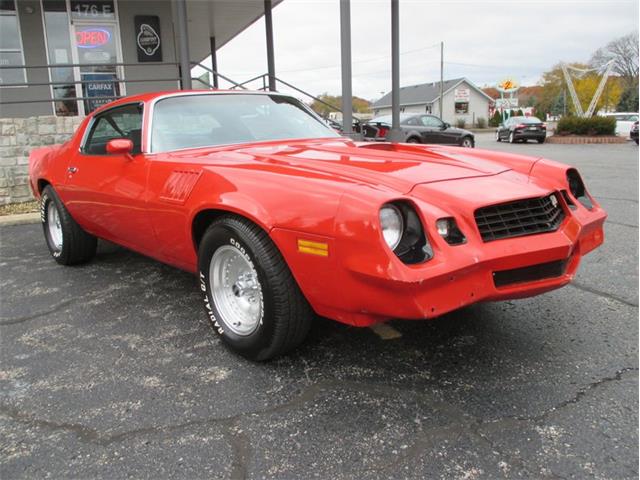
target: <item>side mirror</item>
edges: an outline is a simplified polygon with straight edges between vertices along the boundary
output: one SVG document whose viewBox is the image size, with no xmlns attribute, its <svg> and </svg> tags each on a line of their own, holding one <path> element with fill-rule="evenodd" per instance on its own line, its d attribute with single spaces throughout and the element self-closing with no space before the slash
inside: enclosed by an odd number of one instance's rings
<svg viewBox="0 0 640 480">
<path fill-rule="evenodd" d="M 125 155 L 130 157 L 134 147 L 133 143 L 130 139 L 122 138 L 116 138 L 108 141 L 106 147 L 106 152 L 109 154 L 116 154 Z"/>
<path fill-rule="evenodd" d="M 445 122 L 444 122 L 442 126 L 443 131 L 444 130 L 449 128 L 452 126 L 449 123 Z"/>
</svg>

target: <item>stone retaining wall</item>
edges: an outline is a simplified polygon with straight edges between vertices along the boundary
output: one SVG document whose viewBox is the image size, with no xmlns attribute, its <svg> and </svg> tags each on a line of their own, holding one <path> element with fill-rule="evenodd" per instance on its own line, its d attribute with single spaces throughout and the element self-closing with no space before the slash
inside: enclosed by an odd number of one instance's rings
<svg viewBox="0 0 640 480">
<path fill-rule="evenodd" d="M 622 136 L 571 136 L 553 135 L 547 137 L 546 141 L 549 143 L 560 144 L 603 144 L 622 143 L 626 143 L 627 138 Z"/>
<path fill-rule="evenodd" d="M 82 120 L 82 117 L 66 117 L 43 116 L 27 118 L 0 118 L 0 205 L 5 204 L 29 201 L 33 198 L 28 184 L 28 162 L 29 152 L 34 148 L 47 145 L 62 143 L 70 137 Z"/>
</svg>

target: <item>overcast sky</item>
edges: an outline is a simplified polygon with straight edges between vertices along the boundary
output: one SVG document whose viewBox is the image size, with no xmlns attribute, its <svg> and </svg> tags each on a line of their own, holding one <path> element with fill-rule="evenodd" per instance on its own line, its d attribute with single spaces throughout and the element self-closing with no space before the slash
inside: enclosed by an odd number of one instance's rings
<svg viewBox="0 0 640 480">
<path fill-rule="evenodd" d="M 612 0 L 462 1 L 400 0 L 401 86 L 439 80 L 439 41 L 445 42 L 445 79 L 466 76 L 480 86 L 493 85 L 506 76 L 513 76 L 524 85 L 535 85 L 543 71 L 560 61 L 587 61 L 593 51 L 613 39 L 638 29 L 638 0 Z M 339 0 L 285 0 L 273 10 L 276 76 L 312 93 L 340 94 L 340 57 Z M 390 0 L 351 0 L 352 35 L 353 94 L 372 100 L 378 98 L 391 87 L 390 70 Z M 245 80 L 267 71 L 264 23 L 261 19 L 218 51 L 219 71 L 235 80 Z"/>
</svg>

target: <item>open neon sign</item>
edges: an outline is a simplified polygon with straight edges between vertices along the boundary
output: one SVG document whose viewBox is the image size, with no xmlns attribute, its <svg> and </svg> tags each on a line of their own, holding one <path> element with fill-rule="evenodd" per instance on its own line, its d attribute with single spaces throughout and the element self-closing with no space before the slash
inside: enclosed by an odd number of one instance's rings
<svg viewBox="0 0 640 480">
<path fill-rule="evenodd" d="M 97 28 L 93 29 L 89 29 L 76 32 L 76 43 L 79 48 L 97 48 L 110 42 L 111 34 L 108 30 Z"/>
</svg>

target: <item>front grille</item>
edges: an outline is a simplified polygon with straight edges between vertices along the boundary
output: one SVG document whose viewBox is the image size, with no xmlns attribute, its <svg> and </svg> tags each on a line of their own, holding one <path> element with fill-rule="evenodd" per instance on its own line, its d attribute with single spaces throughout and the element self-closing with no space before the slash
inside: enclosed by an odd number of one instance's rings
<svg viewBox="0 0 640 480">
<path fill-rule="evenodd" d="M 565 272 L 567 264 L 567 260 L 561 260 L 520 268 L 493 272 L 494 285 L 499 288 L 505 286 L 518 283 L 530 282 L 550 278 L 561 277 Z"/>
<path fill-rule="evenodd" d="M 520 200 L 481 208 L 475 211 L 475 219 L 482 238 L 484 242 L 554 231 L 559 227 L 565 216 L 564 212 L 555 194 L 543 197 Z"/>
</svg>

